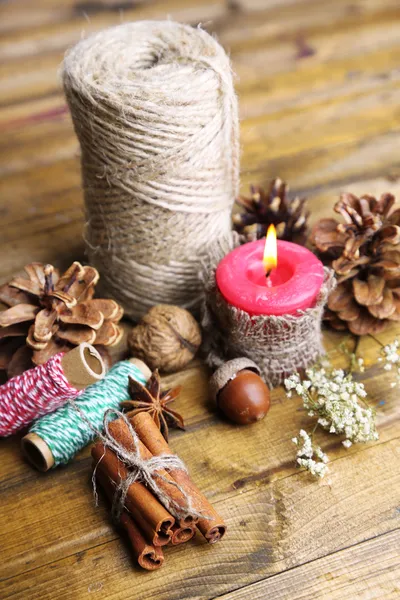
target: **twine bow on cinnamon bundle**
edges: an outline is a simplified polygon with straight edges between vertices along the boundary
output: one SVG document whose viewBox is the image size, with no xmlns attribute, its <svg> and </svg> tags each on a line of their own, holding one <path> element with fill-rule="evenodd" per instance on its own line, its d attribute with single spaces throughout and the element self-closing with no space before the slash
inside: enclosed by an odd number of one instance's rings
<svg viewBox="0 0 400 600">
<path fill-rule="evenodd" d="M 112 502 L 112 515 L 128 533 L 133 550 L 140 566 L 148 570 L 159 568 L 162 564 L 164 559 L 161 547 L 170 543 L 174 545 L 186 542 L 194 536 L 197 527 L 209 543 L 215 543 L 221 539 L 226 529 L 224 522 L 191 480 L 186 467 L 181 459 L 173 453 L 149 414 L 142 412 L 128 418 L 117 411 L 107 411 L 104 418 L 104 432 L 91 451 L 94 461 L 93 480 L 96 492 L 96 482 L 98 482 Z M 109 417 L 111 413 L 118 416 L 117 420 L 110 422 Z"/>
</svg>

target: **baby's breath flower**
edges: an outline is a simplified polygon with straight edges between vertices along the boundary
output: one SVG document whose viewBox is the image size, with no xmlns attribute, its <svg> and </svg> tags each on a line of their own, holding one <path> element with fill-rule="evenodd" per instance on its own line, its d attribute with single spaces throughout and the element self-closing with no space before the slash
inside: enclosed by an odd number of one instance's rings
<svg viewBox="0 0 400 600">
<path fill-rule="evenodd" d="M 299 436 L 292 439 L 292 441 L 298 448 L 296 456 L 297 456 L 296 461 L 299 466 L 303 467 L 311 473 L 314 476 L 322 478 L 328 470 L 326 463 L 328 462 L 328 457 L 319 446 L 313 444 L 310 435 L 303 429 L 299 431 Z M 319 461 L 314 458 L 315 456 Z"/>
<path fill-rule="evenodd" d="M 400 383 L 400 356 L 399 349 L 400 343 L 398 339 L 390 344 L 388 344 L 382 347 L 381 352 L 383 357 L 379 359 L 384 361 L 384 370 L 389 371 L 395 369 L 396 373 L 396 381 L 391 384 L 391 387 L 395 387 L 396 385 Z"/>
<path fill-rule="evenodd" d="M 364 403 L 364 399 L 367 395 L 363 383 L 354 381 L 352 374 L 347 374 L 341 369 L 334 369 L 330 371 L 324 368 L 314 367 L 306 371 L 306 381 L 311 384 L 306 386 L 300 382 L 297 374 L 289 378 L 290 388 L 294 384 L 296 391 L 301 398 L 305 409 L 318 417 L 318 424 L 330 433 L 345 434 L 347 439 L 353 443 L 370 441 L 375 439 L 376 428 L 374 412 L 369 408 L 364 408 L 360 403 Z"/>
<path fill-rule="evenodd" d="M 367 394 L 363 383 L 354 381 L 352 373 L 347 374 L 341 369 L 329 369 L 325 367 L 317 366 L 306 370 L 306 379 L 302 381 L 297 373 L 284 380 L 288 396 L 294 390 L 301 398 L 308 415 L 317 417 L 317 424 L 330 433 L 346 436 L 343 442 L 344 447 L 348 448 L 354 443 L 373 441 L 378 439 L 375 422 L 375 412 L 364 403 Z M 297 463 L 307 469 L 314 475 L 321 477 L 327 472 L 326 462 L 329 460 L 319 447 L 313 445 L 310 437 L 304 430 L 300 430 L 299 436 L 291 440 L 298 446 Z M 396 343 L 396 350 L 398 361 L 394 361 L 393 348 L 386 353 L 391 356 L 391 364 L 397 364 L 400 382 L 400 356 L 397 352 L 400 343 Z"/>
<path fill-rule="evenodd" d="M 316 477 L 320 477 L 320 478 L 324 477 L 328 470 L 327 465 L 322 462 L 318 462 L 312 459 L 306 459 L 298 458 L 297 461 L 298 465 L 303 467 L 310 472 L 310 474 Z"/>
</svg>

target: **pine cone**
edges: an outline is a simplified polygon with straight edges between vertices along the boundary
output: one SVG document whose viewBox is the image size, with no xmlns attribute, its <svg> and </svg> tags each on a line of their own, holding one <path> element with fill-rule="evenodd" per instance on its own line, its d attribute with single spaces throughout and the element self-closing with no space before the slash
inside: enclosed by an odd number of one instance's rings
<svg viewBox="0 0 400 600">
<path fill-rule="evenodd" d="M 306 199 L 297 197 L 290 198 L 286 195 L 289 189 L 286 183 L 279 179 L 273 179 L 267 191 L 260 187 L 251 186 L 251 198 L 240 197 L 235 201 L 244 209 L 244 213 L 234 213 L 233 218 L 233 227 L 240 235 L 240 239 L 242 243 L 256 240 L 265 237 L 269 225 L 274 223 L 279 239 L 295 242 L 299 244 L 304 244 L 307 236 L 307 221 L 309 213 L 306 209 Z"/>
<path fill-rule="evenodd" d="M 400 209 L 392 210 L 395 200 L 392 194 L 383 194 L 379 200 L 367 194 L 359 198 L 351 194 L 343 194 L 333 209 L 343 217 L 344 222 L 340 223 L 335 219 L 322 219 L 315 225 L 311 234 L 311 239 L 323 261 L 333 267 L 339 283 L 328 299 L 328 310 L 325 317 L 335 329 L 348 329 L 356 335 L 378 333 L 383 330 L 388 321 L 400 321 Z"/>
<path fill-rule="evenodd" d="M 14 376 L 35 365 L 42 364 L 58 352 L 67 351 L 82 342 L 86 342 L 100 346 L 114 346 L 122 335 L 122 329 L 117 325 L 123 314 L 123 310 L 114 300 L 104 299 L 93 299 L 94 291 L 99 278 L 98 272 L 90 266 L 84 266 L 75 261 L 61 277 L 58 270 L 51 265 L 32 263 L 24 267 L 29 278 L 16 277 L 7 284 L 0 287 L 0 301 L 9 308 L 0 313 L 0 369 L 7 369 L 8 376 Z"/>
</svg>

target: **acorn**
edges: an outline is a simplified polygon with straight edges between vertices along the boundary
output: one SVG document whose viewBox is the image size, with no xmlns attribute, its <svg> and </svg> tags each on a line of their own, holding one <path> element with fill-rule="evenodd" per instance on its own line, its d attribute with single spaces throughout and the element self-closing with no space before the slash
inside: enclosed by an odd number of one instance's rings
<svg viewBox="0 0 400 600">
<path fill-rule="evenodd" d="M 260 371 L 256 364 L 249 359 L 243 357 L 226 362 L 214 373 L 210 380 L 210 387 L 211 393 L 217 405 L 227 418 L 238 424 L 248 424 L 253 423 L 264 418 L 270 407 L 270 392 L 268 387 L 259 375 Z"/>
</svg>

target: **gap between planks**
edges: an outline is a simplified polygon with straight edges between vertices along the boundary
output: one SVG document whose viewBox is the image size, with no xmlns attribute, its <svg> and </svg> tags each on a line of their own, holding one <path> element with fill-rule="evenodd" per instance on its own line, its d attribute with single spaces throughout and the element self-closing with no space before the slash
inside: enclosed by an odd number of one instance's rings
<svg viewBox="0 0 400 600">
<path fill-rule="evenodd" d="M 396 528 L 390 531 L 380 534 L 364 541 L 330 553 L 320 558 L 305 562 L 281 572 L 261 579 L 257 582 L 238 588 L 226 594 L 216 596 L 211 600 L 245 600 L 249 598 L 256 600 L 264 599 L 271 591 L 275 593 L 274 600 L 287 600 L 287 596 L 283 596 L 279 591 L 287 588 L 285 581 L 288 576 L 292 581 L 300 574 L 301 580 L 303 572 L 311 568 L 315 571 L 321 570 L 318 577 L 324 576 L 334 584 L 335 576 L 331 574 L 334 568 L 330 567 L 329 572 L 325 573 L 325 562 L 329 568 L 329 563 L 341 560 L 343 563 L 350 553 L 359 555 L 357 559 L 362 560 L 365 554 L 369 555 L 373 562 L 377 555 L 376 552 L 384 541 L 386 547 L 389 540 L 390 547 L 396 548 L 400 543 L 400 529 Z M 292 590 L 290 600 L 310 600 L 315 599 L 314 595 L 304 596 L 305 590 L 303 585 L 299 594 L 293 595 L 293 585 L 290 581 Z M 394 581 L 393 595 L 379 596 L 380 600 L 392 598 L 394 599 L 400 597 L 400 582 L 397 588 Z M 313 572 L 310 576 L 302 579 L 308 579 L 312 582 L 316 576 Z M 400 563 L 396 561 L 397 570 L 400 578 Z M 382 552 L 393 556 L 385 547 Z M 280 589 L 275 586 L 281 582 L 284 584 Z M 328 600 L 328 597 L 324 591 L 324 600 Z M 355 599 L 354 595 L 346 597 Z M 341 582 L 340 589 L 342 590 L 343 582 Z M 381 555 L 379 555 L 379 563 L 381 560 Z M 353 590 L 359 593 L 361 590 Z M 274 589 L 268 591 L 269 587 Z M 362 591 L 368 592 L 366 588 Z M 354 556 L 350 558 L 354 561 Z M 332 592 L 337 591 L 332 588 Z"/>
<path fill-rule="evenodd" d="M 190 594 L 194 598 L 209 598 L 214 597 L 207 593 L 207 558 L 212 561 L 214 555 L 216 562 L 213 566 L 209 585 L 214 586 L 213 579 L 218 572 L 222 577 L 215 580 L 215 586 L 225 593 L 232 590 L 229 583 L 231 575 L 235 572 L 244 579 L 253 583 L 265 578 L 267 573 L 276 574 L 294 566 L 294 561 L 299 566 L 309 561 L 309 557 L 314 555 L 316 560 L 324 557 L 323 549 L 327 549 L 327 555 L 346 548 L 356 545 L 345 541 L 359 537 L 357 544 L 393 530 L 390 526 L 396 496 L 389 484 L 386 488 L 386 495 L 380 494 L 370 511 L 371 521 L 364 519 L 362 514 L 357 515 L 357 502 L 351 501 L 351 495 L 342 495 L 348 478 L 353 476 L 354 498 L 360 493 L 364 499 L 369 492 L 362 486 L 362 476 L 359 472 L 359 458 L 353 455 L 351 462 L 343 460 L 337 474 L 342 480 L 333 497 L 340 501 L 336 504 L 329 505 L 329 512 L 325 511 L 315 520 L 307 518 L 309 502 L 313 496 L 315 511 L 324 506 L 329 488 L 324 485 L 309 486 L 303 472 L 296 474 L 297 482 L 279 482 L 279 489 L 261 489 L 239 497 L 235 507 L 228 499 L 226 509 L 235 520 L 237 531 L 231 530 L 231 545 L 227 547 L 227 541 L 211 549 L 203 545 L 187 550 L 189 572 L 184 577 L 185 586 L 189 581 L 194 587 L 193 591 L 202 590 L 198 595 Z M 38 583 L 48 580 L 52 573 L 56 579 L 52 585 L 63 585 L 57 578 L 60 568 L 69 570 L 76 567 L 83 577 L 93 577 L 87 570 L 99 560 L 103 561 L 103 577 L 113 579 L 107 584 L 114 586 L 120 581 L 122 595 L 130 583 L 125 579 L 129 573 L 134 577 L 140 574 L 132 566 L 128 558 L 121 559 L 126 554 L 121 541 L 113 539 L 104 544 L 97 544 L 94 548 L 105 548 L 106 552 L 103 556 L 89 547 L 32 569 L 31 573 L 36 571 Z M 175 592 L 172 581 L 180 582 L 177 569 L 181 552 L 171 552 L 172 570 L 163 572 L 161 595 L 153 586 L 154 580 L 149 577 L 137 580 L 139 588 L 141 583 L 147 590 L 154 589 L 156 598 L 187 598 Z M 275 532 L 261 535 L 260 539 L 253 537 L 260 521 L 263 517 L 266 528 L 273 515 L 281 518 L 286 514 L 287 524 L 281 532 L 279 526 Z M 248 534 L 253 541 L 252 552 L 247 548 L 248 542 L 241 540 L 240 527 L 242 517 L 250 521 Z M 342 507 L 344 521 L 327 529 L 324 518 L 335 515 L 335 506 Z M 14 579 L 16 586 L 25 584 L 25 572 L 7 580 L 11 590 Z M 371 476 L 371 485 L 376 486 L 384 475 L 375 472 L 375 479 Z M 284 505 L 276 513 L 271 504 L 280 498 Z M 370 452 L 375 455 L 373 461 L 376 465 L 382 453 L 371 447 Z M 312 529 L 308 533 L 308 539 L 304 540 L 305 526 Z M 86 564 L 77 567 L 84 555 Z M 204 575 L 200 574 L 198 565 L 203 565 Z M 165 596 L 169 589 L 174 589 L 172 596 Z M 295 491 L 294 506 L 292 503 L 291 491 Z M 311 533 L 318 543 L 311 544 Z M 253 568 L 246 563 L 254 559 Z M 373 527 L 376 533 L 367 537 L 370 532 Z M 223 563 L 218 567 L 218 556 Z M 347 522 L 349 531 L 342 526 Z M 387 472 L 395 476 L 395 470 Z M 110 561 L 109 567 L 103 560 Z M 269 548 L 275 551 L 269 555 Z M 391 449 L 397 448 L 392 442 Z M 114 573 L 118 564 L 119 571 Z M 47 568 L 51 562 L 52 569 Z M 393 455 L 391 461 L 395 464 Z M 263 571 L 263 577 L 258 576 Z"/>
</svg>

